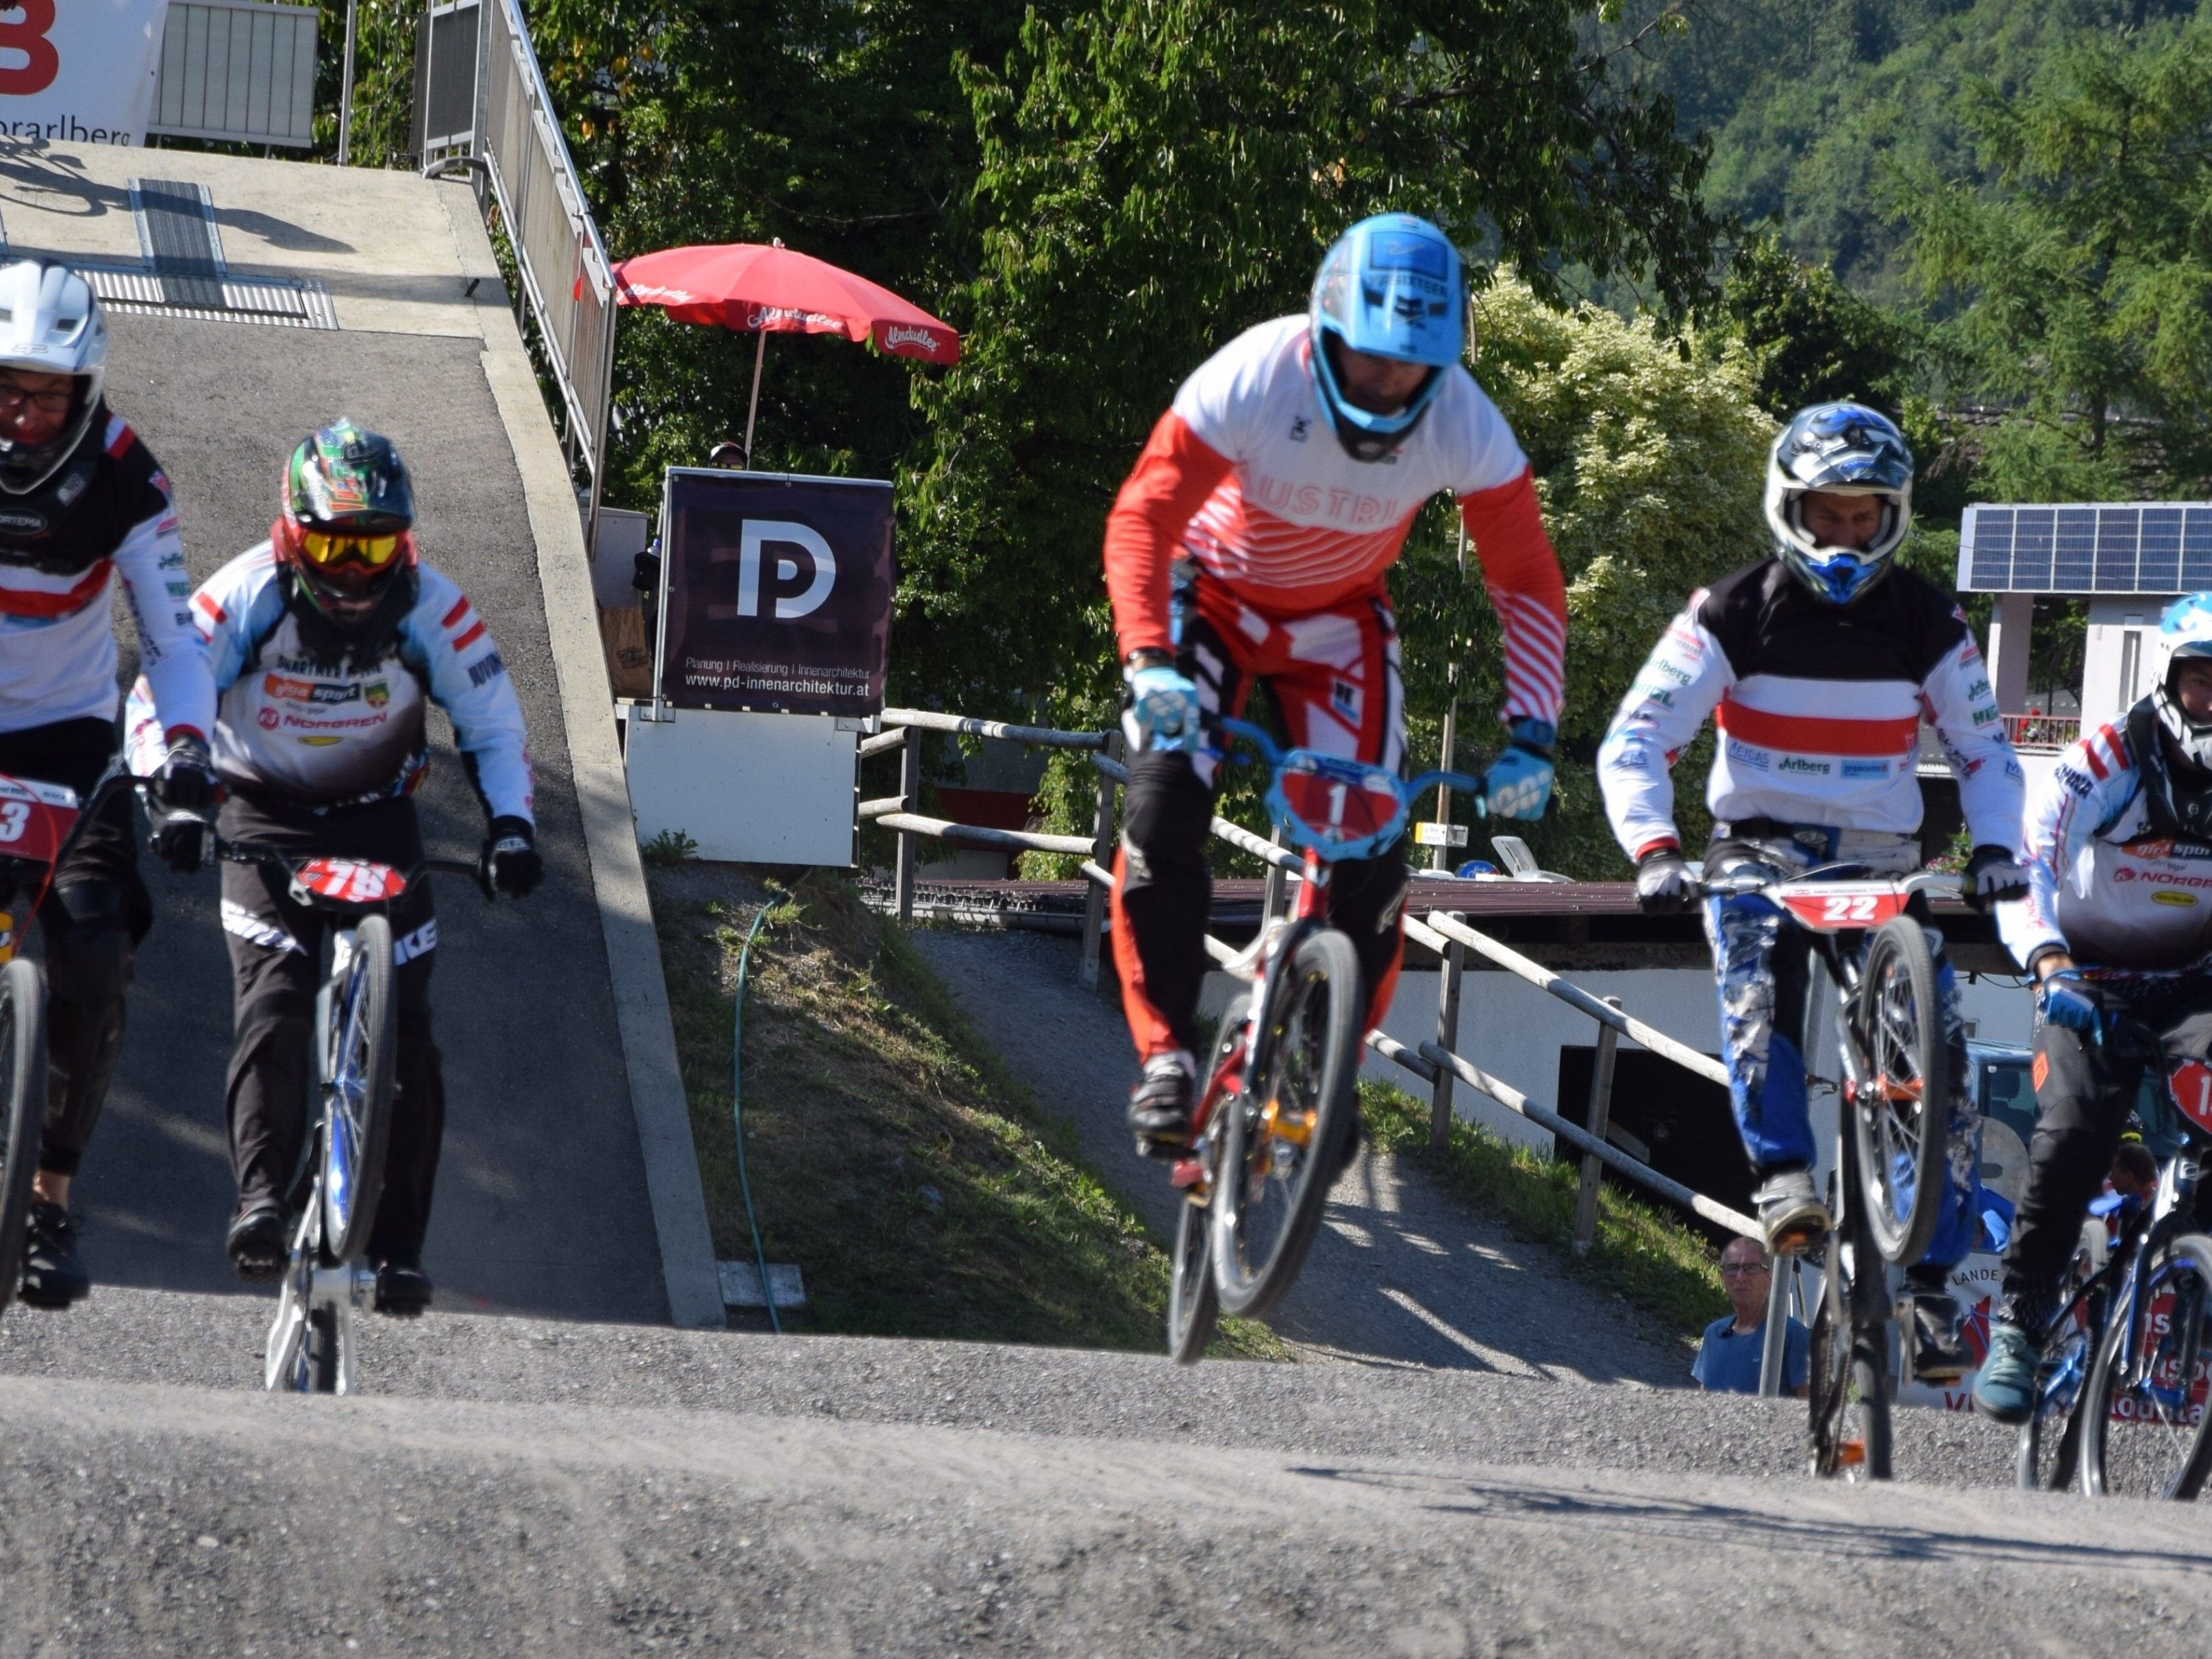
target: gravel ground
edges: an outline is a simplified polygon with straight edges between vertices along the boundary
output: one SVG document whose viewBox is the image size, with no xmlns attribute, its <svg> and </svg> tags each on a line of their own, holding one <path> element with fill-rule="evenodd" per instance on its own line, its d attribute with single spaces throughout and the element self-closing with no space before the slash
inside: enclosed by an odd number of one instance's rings
<svg viewBox="0 0 2212 1659">
<path fill-rule="evenodd" d="M 1516 1238 L 1443 1190 L 1416 1165 L 1365 1154 L 1334 1190 L 1326 1224 L 1293 1291 L 1267 1322 L 1304 1358 L 1495 1371 L 1502 1376 L 1686 1385 L 1690 1351 L 1621 1300 L 1565 1275 L 1547 1247 Z M 1137 1072 L 1119 1006 L 1077 986 L 1074 942 L 1031 933 L 927 928 L 912 937 L 986 1038 L 1046 1106 L 1073 1121 L 1091 1164 L 1164 1239 L 1173 1224 L 1175 1200 L 1160 1164 L 1138 1157 L 1123 1125 L 1124 1103 Z"/>
<path fill-rule="evenodd" d="M 1997 1492 L 1842 1488 L 1649 1470 L 1631 1475 L 1364 1450 L 1328 1456 L 1037 1436 L 808 1419 L 377 1400 L 304 1401 L 155 1388 L 0 1379 L 9 1437 L 1 1453 L 0 1581 L 11 1613 L 0 1654 L 404 1653 L 1105 1654 L 1738 1655 L 1747 1650 L 1879 1656 L 1904 1651 L 2197 1653 L 2212 1593 L 2195 1512 Z M 1240 1374 L 1316 1376 L 1317 1371 L 1246 1366 Z"/>
</svg>

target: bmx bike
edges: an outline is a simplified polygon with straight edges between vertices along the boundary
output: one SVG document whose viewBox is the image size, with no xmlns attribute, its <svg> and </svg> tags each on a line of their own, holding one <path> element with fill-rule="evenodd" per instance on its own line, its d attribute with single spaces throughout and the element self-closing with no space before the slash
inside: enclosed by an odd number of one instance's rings
<svg viewBox="0 0 2212 1659">
<path fill-rule="evenodd" d="M 1822 1290 L 1809 1340 L 1810 1472 L 1817 1477 L 1887 1480 L 1892 1474 L 1890 1328 L 1893 1316 L 1885 1263 L 1911 1263 L 1923 1255 L 1939 1222 L 1951 1106 L 1951 1066 L 1933 945 L 1920 916 L 1928 893 L 1963 894 L 1960 878 L 1929 871 L 1886 877 L 1836 877 L 1817 870 L 1795 876 L 1747 870 L 1700 883 L 1706 896 L 1759 895 L 1806 932 L 1838 989 L 1841 1097 L 1838 1148 L 1830 1194 L 1833 1224 L 1824 1243 Z"/>
<path fill-rule="evenodd" d="M 1184 1200 L 1178 1206 L 1167 1322 L 1169 1352 L 1181 1364 L 1200 1359 L 1219 1312 L 1258 1318 L 1272 1310 L 1296 1279 L 1319 1226 L 1329 1188 L 1352 1146 L 1365 1016 L 1358 961 L 1351 939 L 1329 924 L 1332 866 L 1341 860 L 1368 858 L 1395 844 L 1418 796 L 1439 783 L 1466 792 L 1483 811 L 1480 784 L 1459 774 L 1430 771 L 1407 784 L 1389 770 L 1300 749 L 1282 750 L 1261 727 L 1224 718 L 1224 736 L 1249 743 L 1269 769 L 1268 814 L 1303 858 L 1293 915 L 1268 927 L 1228 969 L 1253 985 L 1225 1011 L 1206 1083 L 1194 1112 L 1190 1149 L 1174 1164 L 1173 1183 Z"/>
<path fill-rule="evenodd" d="M 2045 1328 L 2038 1370 L 2035 1413 L 2020 1429 L 2021 1481 L 2057 1487 L 2075 1481 L 2084 1494 L 2188 1501 L 2197 1498 L 2212 1468 L 2212 1413 L 2207 1413 L 2208 1379 L 2212 1379 L 2212 1240 L 2197 1229 L 2197 1191 L 2203 1171 L 2200 1153 L 2212 1140 L 2212 1066 L 2200 1057 L 2169 1052 L 2158 1033 L 2139 1021 L 2122 1016 L 2110 1021 L 2102 1037 L 2154 1067 L 2183 1130 L 2184 1146 L 2162 1163 L 2151 1200 L 2128 1224 L 2104 1268 L 2073 1290 L 2058 1317 Z"/>
<path fill-rule="evenodd" d="M 35 915 L 63 860 L 112 797 L 140 786 L 137 780 L 118 773 L 102 781 L 87 799 L 61 784 L 0 775 L 0 1310 L 18 1295 L 40 1138 L 47 1107 L 46 984 L 40 963 L 16 954 L 25 926 Z"/>
<path fill-rule="evenodd" d="M 268 1390 L 349 1395 L 354 1376 L 353 1314 L 373 1295 L 374 1272 L 363 1261 L 380 1199 L 390 1130 L 398 1042 L 396 965 L 389 908 L 422 880 L 436 872 L 471 877 L 491 896 L 481 864 L 430 858 L 404 872 L 386 864 L 346 857 L 308 856 L 271 846 L 217 841 L 219 860 L 272 867 L 287 877 L 292 900 L 340 919 L 331 935 L 330 969 L 317 995 L 313 1042 L 315 1121 L 291 1201 L 299 1212 L 276 1314 L 264 1344 L 264 1382 Z"/>
</svg>

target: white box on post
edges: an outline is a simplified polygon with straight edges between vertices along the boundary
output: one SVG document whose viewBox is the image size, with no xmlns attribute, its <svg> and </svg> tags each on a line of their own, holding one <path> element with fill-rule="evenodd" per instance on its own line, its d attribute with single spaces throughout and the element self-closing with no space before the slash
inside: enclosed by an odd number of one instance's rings
<svg viewBox="0 0 2212 1659">
<path fill-rule="evenodd" d="M 629 719 L 626 752 L 630 793 L 640 842 L 648 843 L 665 833 L 688 837 L 705 860 L 848 866 L 854 861 L 855 732 L 833 717 L 671 708 L 662 720 Z"/>
</svg>

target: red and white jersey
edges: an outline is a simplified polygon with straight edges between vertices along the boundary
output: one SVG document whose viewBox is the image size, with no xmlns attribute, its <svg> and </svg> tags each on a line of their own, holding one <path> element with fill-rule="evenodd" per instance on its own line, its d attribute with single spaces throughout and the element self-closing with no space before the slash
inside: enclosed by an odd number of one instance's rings
<svg viewBox="0 0 2212 1659">
<path fill-rule="evenodd" d="M 1857 604 L 1841 607 L 1818 599 L 1772 557 L 1699 591 L 1669 626 L 1624 701 L 1598 755 L 1598 777 L 1616 837 L 1632 859 L 1656 847 L 1679 846 L 1670 768 L 1711 714 L 1721 735 L 1708 783 L 1707 803 L 1716 821 L 1765 818 L 1798 825 L 1912 835 L 1923 811 L 1916 769 L 1922 720 L 1933 726 L 1954 775 L 1973 844 L 2013 848 L 2018 842 L 2025 778 L 2005 734 L 1979 651 L 1956 604 L 1911 571 L 1895 568 Z"/>
<path fill-rule="evenodd" d="M 2061 947 L 2084 966 L 2158 973 L 2191 967 L 2212 957 L 2212 846 L 2197 845 L 2158 832 L 2152 823 L 2131 740 L 2157 740 L 2147 699 L 2118 726 L 2106 725 L 2070 745 L 2039 787 L 2026 816 L 2021 861 L 2030 879 L 2027 899 L 1997 908 L 2001 936 L 2022 966 L 2045 947 Z"/>
<path fill-rule="evenodd" d="M 1458 496 L 1505 640 L 1505 715 L 1556 722 L 1564 696 L 1565 587 L 1543 528 L 1528 462 L 1505 420 L 1463 367 L 1447 368 L 1425 416 L 1398 449 L 1377 462 L 1355 461 L 1337 440 L 1312 379 L 1305 317 L 1281 318 L 1247 331 L 1201 366 L 1182 386 L 1118 495 L 1105 532 L 1106 573 L 1121 650 L 1171 647 L 1169 571 L 1176 556 L 1192 556 L 1245 605 L 1275 620 L 1316 613 L 1364 595 L 1380 595 L 1419 507 L 1439 491 Z"/>
</svg>

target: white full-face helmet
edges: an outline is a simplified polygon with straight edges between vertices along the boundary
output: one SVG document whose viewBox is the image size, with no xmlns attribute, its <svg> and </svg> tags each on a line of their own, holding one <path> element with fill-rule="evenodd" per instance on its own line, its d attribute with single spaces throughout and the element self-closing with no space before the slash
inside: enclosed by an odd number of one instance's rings
<svg viewBox="0 0 2212 1659">
<path fill-rule="evenodd" d="M 2174 691 L 2179 665 L 2185 659 L 2212 662 L 2212 593 L 2197 593 L 2177 599 L 2163 614 L 2155 638 L 2151 700 L 2160 724 L 2185 757 L 2198 767 L 2212 771 L 2212 719 L 2199 722 L 2185 712 Z"/>
<path fill-rule="evenodd" d="M 78 445 L 100 404 L 108 336 L 96 299 L 87 280 L 65 265 L 52 260 L 27 258 L 0 264 L 0 368 L 71 375 L 73 381 L 68 413 L 56 434 L 33 445 L 0 435 L 0 491 L 22 495 L 40 487 L 63 465 Z"/>
</svg>

